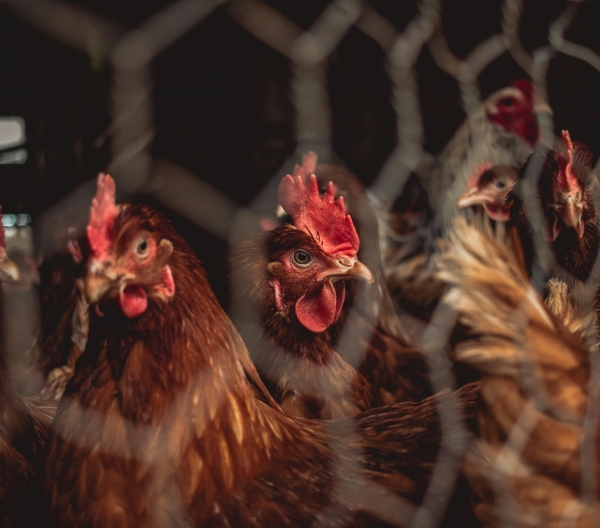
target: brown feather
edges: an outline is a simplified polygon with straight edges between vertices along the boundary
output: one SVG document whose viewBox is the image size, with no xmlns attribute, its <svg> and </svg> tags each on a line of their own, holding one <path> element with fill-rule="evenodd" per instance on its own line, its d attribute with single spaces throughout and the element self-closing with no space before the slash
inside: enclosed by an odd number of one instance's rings
<svg viewBox="0 0 600 528">
<path fill-rule="evenodd" d="M 384 525 L 387 518 L 404 521 L 415 510 L 403 500 L 420 503 L 439 454 L 442 430 L 438 412 L 456 412 L 457 420 L 447 424 L 449 434 L 463 446 L 469 437 L 462 435 L 460 415 L 471 423 L 478 392 L 477 386 L 463 387 L 457 394 L 444 392 L 419 403 L 406 403 L 373 410 L 342 421 L 314 421 L 292 417 L 255 396 L 240 359 L 248 354 L 242 340 L 219 305 L 194 254 L 161 215 L 141 205 L 123 207 L 114 225 L 113 254 L 127 248 L 143 228 L 157 240 L 168 239 L 174 247 L 169 263 L 177 289 L 171 300 L 149 294 L 147 311 L 136 318 L 126 319 L 109 295 L 100 302 L 102 318 L 93 310 L 88 347 L 78 362 L 59 407 L 49 447 L 45 473 L 45 492 L 51 523 L 63 526 L 163 526 L 167 525 L 304 526 L 317 522 L 333 526 L 352 523 L 356 526 Z M 154 281 L 160 280 L 160 269 L 149 264 L 141 279 L 150 292 Z M 436 505 L 433 517 L 441 516 L 446 500 L 437 485 L 430 492 Z M 395 505 L 379 511 L 374 505 L 382 501 Z"/>
</svg>

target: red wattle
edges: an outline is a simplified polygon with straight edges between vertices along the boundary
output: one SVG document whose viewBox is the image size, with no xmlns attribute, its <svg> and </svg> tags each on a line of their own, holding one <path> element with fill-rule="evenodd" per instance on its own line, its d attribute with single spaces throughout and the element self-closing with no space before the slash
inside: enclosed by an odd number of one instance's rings
<svg viewBox="0 0 600 528">
<path fill-rule="evenodd" d="M 499 221 L 505 222 L 509 220 L 510 216 L 510 211 L 507 207 L 503 205 L 491 204 L 484 204 L 484 207 L 490 218 L 494 220 Z"/>
<path fill-rule="evenodd" d="M 336 294 L 336 310 L 334 319 L 333 324 L 337 323 L 342 309 L 345 298 L 345 283 L 342 281 L 340 281 L 335 284 Z"/>
<path fill-rule="evenodd" d="M 342 284 L 340 288 L 335 288 L 331 281 L 325 281 L 322 285 L 316 288 L 304 295 L 296 302 L 295 309 L 296 316 L 301 324 L 310 331 L 315 333 L 319 333 L 324 331 L 336 322 L 341 311 L 345 295 L 345 289 Z"/>
<path fill-rule="evenodd" d="M 124 315 L 128 318 L 133 318 L 140 315 L 146 311 L 148 304 L 146 291 L 140 286 L 134 285 L 127 286 L 120 294 L 119 299 L 120 307 Z"/>
</svg>

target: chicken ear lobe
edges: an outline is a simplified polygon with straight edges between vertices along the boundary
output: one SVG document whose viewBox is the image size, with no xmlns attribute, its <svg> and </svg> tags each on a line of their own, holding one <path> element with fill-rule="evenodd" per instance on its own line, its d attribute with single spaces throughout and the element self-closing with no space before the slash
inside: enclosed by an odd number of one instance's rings
<svg viewBox="0 0 600 528">
<path fill-rule="evenodd" d="M 172 298 L 175 293 L 175 284 L 170 267 L 166 263 L 170 257 L 174 249 L 172 243 L 167 239 L 162 239 L 157 246 L 156 260 L 159 265 L 165 264 L 161 273 L 160 283 L 154 289 L 155 293 L 164 300 Z"/>
<path fill-rule="evenodd" d="M 338 290 L 334 286 L 331 281 L 325 281 L 322 285 L 312 290 L 298 299 L 295 306 L 295 314 L 301 324 L 310 331 L 316 333 L 320 333 L 324 331 L 334 324 L 339 316 L 345 295 L 345 290 L 343 287 Z"/>
<path fill-rule="evenodd" d="M 160 296 L 164 298 L 164 300 L 169 299 L 173 297 L 175 293 L 175 284 L 170 267 L 167 265 L 165 265 L 162 271 L 160 284 L 156 288 L 156 293 Z"/>
</svg>

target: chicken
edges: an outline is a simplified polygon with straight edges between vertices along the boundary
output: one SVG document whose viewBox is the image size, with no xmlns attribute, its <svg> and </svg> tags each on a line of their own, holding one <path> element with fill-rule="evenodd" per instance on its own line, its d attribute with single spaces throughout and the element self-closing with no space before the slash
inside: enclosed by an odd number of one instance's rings
<svg viewBox="0 0 600 528">
<path fill-rule="evenodd" d="M 40 413 L 36 413 L 34 404 L 27 405 L 16 391 L 0 357 L 0 526 L 13 527 L 38 526 L 39 503 L 40 499 L 37 477 L 42 465 L 42 455 L 48 431 L 47 422 Z M 19 280 L 19 269 L 6 254 L 6 243 L 4 230 L 0 220 L 0 282 L 9 282 Z"/>
<path fill-rule="evenodd" d="M 377 404 L 419 400 L 431 394 L 426 358 L 420 350 L 412 344 L 403 325 L 397 316 L 392 299 L 385 284 L 379 246 L 377 219 L 364 187 L 356 176 L 342 167 L 328 164 L 317 166 L 317 154 L 309 151 L 303 158 L 301 165 L 296 165 L 292 174 L 306 178 L 314 173 L 317 178 L 320 192 L 324 193 L 332 182 L 336 197 L 343 197 L 345 205 L 363 241 L 358 253 L 359 258 L 373 273 L 375 280 L 373 286 L 363 281 L 356 281 L 347 284 L 344 305 L 337 323 L 331 329 L 330 334 L 338 351 L 344 360 L 357 368 L 364 378 L 368 380 L 374 390 Z M 423 329 L 411 318 L 405 318 L 403 322 L 409 323 L 411 333 L 417 334 Z M 279 206 L 278 215 L 283 216 L 286 212 Z"/>
<path fill-rule="evenodd" d="M 471 333 L 455 345 L 456 358 L 467 362 L 482 372 L 481 407 L 479 413 L 480 439 L 468 455 L 464 470 L 478 501 L 474 510 L 484 526 L 549 527 L 569 526 L 586 527 L 598 526 L 600 522 L 598 427 L 593 400 L 592 362 L 597 363 L 596 355 L 590 355 L 589 338 L 595 341 L 590 318 L 578 318 L 569 303 L 565 287 L 555 280 L 551 282 L 553 314 L 544 304 L 529 281 L 526 271 L 502 239 L 469 226 L 461 218 L 440 259 L 439 278 L 451 285 L 443 301 L 458 313 L 459 320 L 469 327 Z"/>
<path fill-rule="evenodd" d="M 245 323 L 240 330 L 263 380 L 282 408 L 295 415 L 310 418 L 337 418 L 351 416 L 375 406 L 370 385 L 345 362 L 332 347 L 328 329 L 337 321 L 344 302 L 347 280 L 354 279 L 373 282 L 372 272 L 355 257 L 359 247 L 359 239 L 351 219 L 345 215 L 343 199 L 334 200 L 332 185 L 320 196 L 315 176 L 287 176 L 281 181 L 278 200 L 291 215 L 299 228 L 285 224 L 242 244 L 233 256 L 232 266 L 239 305 L 245 308 Z M 258 312 L 261 326 L 250 325 Z"/>
<path fill-rule="evenodd" d="M 427 189 L 431 213 L 424 217 L 429 224 L 419 227 L 412 236 L 399 236 L 384 226 L 387 233 L 384 251 L 385 271 L 389 288 L 397 304 L 420 318 L 428 320 L 443 291 L 443 284 L 436 280 L 430 257 L 436 252 L 436 238 L 445 236 L 460 209 L 459 202 L 468 190 L 473 177 L 488 169 L 496 167 L 520 168 L 538 141 L 539 134 L 534 112 L 533 99 L 533 87 L 529 81 L 519 80 L 489 96 L 482 104 L 459 128 L 438 159 L 428 178 Z M 388 219 L 388 225 L 393 226 L 396 222 Z"/>
<path fill-rule="evenodd" d="M 459 208 L 463 208 L 475 206 L 480 206 L 483 208 L 490 219 L 500 221 L 508 221 L 510 217 L 510 209 L 506 202 L 507 197 L 518 181 L 518 171 L 512 167 L 504 166 L 493 167 L 488 162 L 477 169 L 469 179 L 467 187 L 467 192 L 460 197 L 457 203 Z"/>
<path fill-rule="evenodd" d="M 598 195 L 598 183 L 592 164 L 592 155 L 586 146 L 580 143 L 573 144 L 568 131 L 562 131 L 560 140 L 548 151 L 536 150 L 521 171 L 524 176 L 530 165 L 541 166 L 541 172 L 537 181 L 537 191 L 543 214 L 542 235 L 550 244 L 552 249 L 548 272 L 550 276 L 564 280 L 571 288 L 579 283 L 597 283 L 599 277 L 590 278 L 597 256 L 600 243 L 600 234 L 594 197 Z M 535 248 L 533 227 L 529 219 L 526 205 L 516 192 L 511 192 L 507 199 L 511 212 L 511 217 L 519 231 L 527 261 L 528 268 L 531 272 L 534 265 Z"/>
<path fill-rule="evenodd" d="M 265 403 L 256 397 L 248 380 L 254 378 L 243 342 L 215 298 L 196 256 L 163 216 L 146 206 L 130 204 L 117 207 L 114 201 L 115 185 L 109 176 L 101 175 L 87 231 L 91 249 L 84 289 L 91 305 L 89 341 L 62 398 L 51 435 L 45 472 L 45 490 L 50 524 L 64 526 L 307 526 L 317 521 L 325 526 L 385 524 L 385 519 L 409 519 L 413 510 L 397 498 L 421 501 L 437 458 L 458 457 L 467 438 L 457 419 L 446 420 L 444 429 L 453 440 L 448 451 L 439 452 L 441 424 L 437 412 L 464 414 L 468 421 L 477 397 L 477 386 L 463 387 L 458 394 L 446 391 L 420 403 L 399 404 L 366 412 L 350 419 L 327 422 L 288 416 L 272 401 Z M 441 517 L 446 502 L 436 479 L 429 491 L 432 506 L 428 510 L 434 519 Z"/>
</svg>

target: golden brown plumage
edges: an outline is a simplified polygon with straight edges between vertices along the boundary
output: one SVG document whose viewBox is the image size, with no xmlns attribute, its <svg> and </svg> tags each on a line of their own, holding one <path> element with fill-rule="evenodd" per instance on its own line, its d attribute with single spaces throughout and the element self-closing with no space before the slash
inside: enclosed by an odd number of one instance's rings
<svg viewBox="0 0 600 528">
<path fill-rule="evenodd" d="M 455 357 L 477 368 L 482 373 L 481 390 L 482 406 L 479 413 L 480 440 L 467 459 L 465 471 L 479 502 L 474 510 L 485 526 L 498 526 L 509 520 L 516 526 L 563 526 L 566 519 L 573 518 L 576 526 L 597 526 L 600 521 L 598 496 L 594 494 L 592 502 L 584 502 L 582 484 L 587 477 L 596 487 L 600 481 L 596 466 L 598 459 L 597 429 L 593 422 L 587 430 L 584 425 L 590 397 L 590 359 L 583 319 L 574 324 L 572 308 L 565 304 L 564 288 L 551 284 L 553 311 L 578 332 L 572 333 L 543 303 L 529 282 L 527 272 L 500 238 L 476 229 L 459 220 L 440 260 L 440 278 L 452 286 L 443 300 L 457 311 L 461 322 L 469 327 L 472 333 L 456 344 Z"/>
<path fill-rule="evenodd" d="M 62 526 L 270 526 L 305 526 L 317 522 L 333 526 L 353 522 L 357 526 L 383 524 L 381 519 L 405 520 L 413 514 L 410 504 L 405 511 L 401 497 L 419 503 L 430 478 L 441 442 L 438 409 L 459 411 L 470 418 L 478 387 L 464 387 L 458 395 L 446 392 L 418 404 L 401 404 L 366 412 L 352 419 L 330 422 L 301 419 L 284 414 L 266 394 L 267 405 L 255 396 L 248 379 L 256 379 L 242 340 L 218 303 L 193 252 L 162 216 L 145 206 L 129 205 L 119 208 L 105 230 L 97 223 L 92 236 L 109 238 L 109 245 L 99 244 L 98 257 L 90 262 L 86 282 L 86 294 L 94 302 L 88 347 L 79 360 L 56 417 L 45 472 L 46 499 L 51 523 Z M 447 424 L 459 455 L 466 438 L 455 420 Z M 442 515 L 446 502 L 436 484 L 432 492 L 434 518 Z"/>
</svg>

